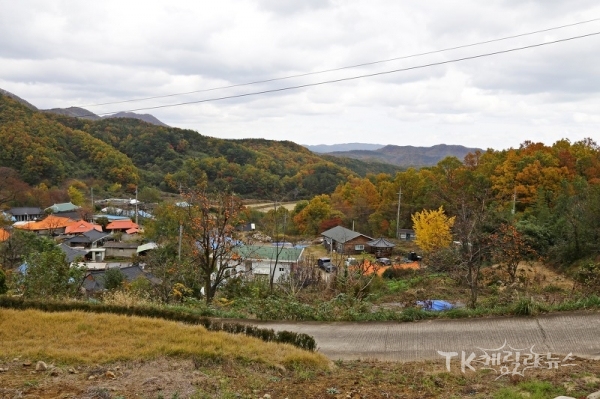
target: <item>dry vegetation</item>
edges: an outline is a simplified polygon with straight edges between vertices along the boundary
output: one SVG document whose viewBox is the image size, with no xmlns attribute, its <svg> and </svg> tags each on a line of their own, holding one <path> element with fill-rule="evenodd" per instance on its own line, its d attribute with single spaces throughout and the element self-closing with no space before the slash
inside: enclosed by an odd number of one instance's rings
<svg viewBox="0 0 600 399">
<path fill-rule="evenodd" d="M 328 360 L 322 355 L 308 352 L 283 344 L 268 344 L 256 339 L 240 335 L 232 335 L 220 332 L 209 332 L 201 326 L 193 326 L 163 320 L 105 314 L 94 314 L 79 312 L 57 313 L 46 313 L 32 310 L 22 311 L 2 309 L 0 313 L 0 352 L 5 358 L 41 359 L 67 363 L 103 364 L 117 361 L 148 360 L 164 356 L 177 355 L 227 359 L 250 363 L 259 363 L 268 366 L 282 365 L 286 367 L 299 366 L 314 368 L 328 368 Z"/>
</svg>

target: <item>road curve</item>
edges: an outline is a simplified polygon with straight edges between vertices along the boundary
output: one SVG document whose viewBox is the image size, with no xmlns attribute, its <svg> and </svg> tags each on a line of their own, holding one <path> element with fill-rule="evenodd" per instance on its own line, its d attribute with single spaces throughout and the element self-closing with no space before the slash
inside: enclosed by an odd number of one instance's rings
<svg viewBox="0 0 600 399">
<path fill-rule="evenodd" d="M 286 330 L 309 334 L 315 338 L 319 351 L 333 360 L 377 359 L 384 361 L 412 361 L 442 358 L 438 351 L 446 352 L 469 353 L 485 348 L 490 349 L 501 347 L 504 343 L 513 348 L 532 348 L 536 353 L 568 354 L 591 359 L 600 359 L 600 312 L 562 312 L 534 317 L 504 317 L 450 320 L 446 319 L 422 321 L 410 323 L 384 322 L 355 323 L 351 322 L 252 322 L 257 326 L 277 330 Z"/>
</svg>

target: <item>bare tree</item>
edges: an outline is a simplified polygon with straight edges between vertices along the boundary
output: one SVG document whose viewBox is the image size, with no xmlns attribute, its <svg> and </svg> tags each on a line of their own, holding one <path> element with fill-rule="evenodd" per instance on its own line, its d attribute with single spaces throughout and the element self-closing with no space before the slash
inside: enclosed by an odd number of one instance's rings
<svg viewBox="0 0 600 399">
<path fill-rule="evenodd" d="M 187 218 L 183 222 L 184 235 L 186 240 L 192 269 L 197 276 L 204 290 L 204 295 L 207 303 L 212 301 L 218 288 L 230 275 L 234 274 L 237 266 L 241 264 L 243 260 L 234 250 L 235 246 L 239 243 L 235 226 L 240 223 L 239 217 L 242 204 L 240 200 L 232 195 L 224 194 L 217 194 L 211 195 L 204 191 L 190 191 L 185 196 L 190 205 L 187 209 Z"/>
</svg>

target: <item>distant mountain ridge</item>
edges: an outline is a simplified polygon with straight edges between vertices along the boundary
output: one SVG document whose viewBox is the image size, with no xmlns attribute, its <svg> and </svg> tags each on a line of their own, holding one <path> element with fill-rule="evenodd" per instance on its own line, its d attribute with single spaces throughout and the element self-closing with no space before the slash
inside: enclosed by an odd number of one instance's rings
<svg viewBox="0 0 600 399">
<path fill-rule="evenodd" d="M 39 109 L 33 105 L 12 93 L 0 88 L 0 94 L 3 94 L 16 100 L 32 110 L 72 117 L 93 120 L 116 118 L 129 118 L 141 120 L 158 126 L 168 127 L 169 126 L 152 115 L 148 114 L 138 114 L 131 112 L 118 112 L 118 113 L 102 117 L 86 109 L 79 107 L 57 108 L 42 110 Z"/>
<path fill-rule="evenodd" d="M 414 167 L 433 166 L 446 157 L 453 156 L 461 160 L 469 153 L 482 150 L 478 148 L 471 148 L 460 145 L 454 145 L 440 144 L 429 147 L 400 146 L 394 145 L 388 145 L 375 150 L 361 150 L 339 151 L 328 153 L 330 156 L 351 158 L 366 161 L 370 161 L 383 162 L 402 167 Z"/>
<path fill-rule="evenodd" d="M 336 144 L 328 145 L 324 144 L 314 145 L 302 145 L 311 151 L 317 153 L 328 153 L 344 151 L 365 150 L 376 150 L 384 147 L 386 145 L 380 144 L 354 143 L 345 143 L 341 144 Z"/>
</svg>

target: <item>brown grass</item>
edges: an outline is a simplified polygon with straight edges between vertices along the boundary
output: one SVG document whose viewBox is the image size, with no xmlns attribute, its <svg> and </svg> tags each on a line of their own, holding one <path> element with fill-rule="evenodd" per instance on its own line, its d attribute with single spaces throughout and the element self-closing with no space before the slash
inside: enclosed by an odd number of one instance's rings
<svg viewBox="0 0 600 399">
<path fill-rule="evenodd" d="M 2 309 L 0 313 L 0 352 L 5 358 L 38 359 L 43 358 L 65 363 L 105 363 L 130 360 L 153 359 L 163 356 L 180 356 L 190 358 L 208 358 L 221 361 L 231 360 L 271 365 L 298 366 L 313 369 L 327 369 L 330 361 L 321 354 L 307 352 L 286 344 L 266 343 L 254 338 L 220 332 L 210 332 L 200 326 L 192 326 L 164 320 L 106 314 L 95 314 L 80 312 L 48 313 L 32 310 L 21 311 Z"/>
</svg>

